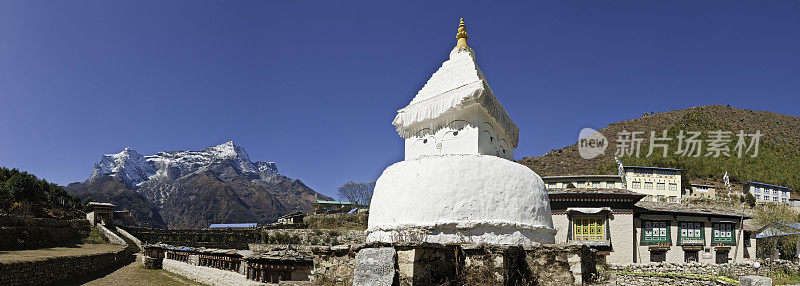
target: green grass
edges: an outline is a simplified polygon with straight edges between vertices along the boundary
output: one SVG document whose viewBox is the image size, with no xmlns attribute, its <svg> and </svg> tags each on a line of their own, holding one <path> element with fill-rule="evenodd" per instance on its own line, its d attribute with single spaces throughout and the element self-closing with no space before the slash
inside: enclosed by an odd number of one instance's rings
<svg viewBox="0 0 800 286">
<path fill-rule="evenodd" d="M 107 243 L 109 242 L 107 238 L 96 228 L 92 227 L 90 230 L 89 234 L 83 241 L 83 243 L 88 244 L 102 244 Z"/>
</svg>

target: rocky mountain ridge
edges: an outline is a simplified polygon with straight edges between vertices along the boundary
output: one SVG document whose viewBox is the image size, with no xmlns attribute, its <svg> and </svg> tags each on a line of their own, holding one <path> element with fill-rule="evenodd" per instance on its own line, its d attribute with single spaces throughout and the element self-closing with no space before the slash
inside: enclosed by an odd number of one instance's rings
<svg viewBox="0 0 800 286">
<path fill-rule="evenodd" d="M 165 151 L 145 156 L 128 147 L 119 153 L 102 155 L 101 160 L 96 163 L 90 177 L 85 182 L 69 184 L 67 190 L 84 198 L 89 197 L 96 199 L 103 198 L 117 204 L 122 208 L 129 208 L 137 223 L 143 226 L 159 227 L 165 225 L 171 228 L 202 228 L 214 223 L 257 222 L 263 224 L 275 221 L 281 215 L 296 211 L 311 212 L 316 199 L 331 199 L 314 191 L 300 181 L 280 175 L 274 162 L 251 161 L 249 156 L 243 148 L 230 141 L 219 145 L 209 147 L 199 151 Z M 155 211 L 144 205 L 135 195 L 141 196 Z M 125 193 L 120 190 L 134 191 L 136 195 Z M 119 200 L 120 193 L 125 194 L 125 200 Z"/>
</svg>

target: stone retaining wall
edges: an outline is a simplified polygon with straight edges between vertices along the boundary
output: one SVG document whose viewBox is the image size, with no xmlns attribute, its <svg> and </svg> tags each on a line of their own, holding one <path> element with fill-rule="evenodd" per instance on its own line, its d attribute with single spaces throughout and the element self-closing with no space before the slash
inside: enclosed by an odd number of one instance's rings
<svg viewBox="0 0 800 286">
<path fill-rule="evenodd" d="M 691 286 L 738 285 L 734 283 L 729 284 L 725 282 L 711 279 L 705 279 L 697 277 L 666 275 L 642 274 L 618 273 L 612 275 L 616 283 L 615 285 L 624 286 L 656 285 L 685 286 Z"/>
<path fill-rule="evenodd" d="M 324 285 L 352 285 L 356 262 L 356 254 L 362 249 L 384 247 L 394 248 L 396 252 L 396 281 L 401 285 L 527 285 L 580 285 L 596 277 L 595 253 L 586 245 L 548 245 L 522 246 L 447 245 L 422 243 L 380 244 L 369 244 L 343 245 L 331 247 L 313 247 L 314 261 L 313 282 Z"/>
<path fill-rule="evenodd" d="M 754 267 L 755 261 L 744 261 L 735 263 L 719 264 L 683 263 L 675 263 L 665 262 L 641 264 L 617 265 L 609 265 L 608 270 L 613 271 L 617 271 L 643 273 L 664 273 L 687 274 L 697 274 L 704 275 L 725 276 L 737 279 L 741 276 L 759 275 L 760 276 L 773 276 L 769 274 L 786 273 L 796 273 L 800 272 L 800 266 L 789 261 L 765 259 L 766 260 L 759 260 L 759 268 Z"/>
<path fill-rule="evenodd" d="M 365 235 L 363 231 L 339 230 L 293 229 L 191 229 L 176 230 L 144 228 L 123 226 L 126 231 L 144 243 L 162 243 L 194 247 L 237 249 L 249 249 L 256 250 L 276 244 L 311 245 L 332 245 L 362 243 L 365 241 Z M 258 246 L 264 244 L 267 246 Z"/>
<path fill-rule="evenodd" d="M 180 275 L 194 281 L 209 285 L 233 286 L 242 285 L 267 285 L 267 284 L 249 280 L 243 275 L 237 272 L 228 271 L 207 267 L 192 265 L 188 263 L 178 261 L 169 259 L 164 259 L 162 263 L 164 270 Z"/>
<path fill-rule="evenodd" d="M 59 281 L 68 281 L 85 277 L 86 275 L 103 270 L 121 266 L 135 258 L 129 249 L 127 248 L 119 251 L 90 255 L 49 258 L 33 261 L 27 261 L 8 263 L 0 263 L 0 284 L 8 286 L 21 285 L 41 285 L 58 284 Z"/>
<path fill-rule="evenodd" d="M 89 222 L 85 219 L 77 219 L 69 220 L 50 218 L 35 218 L 6 215 L 0 215 L 0 246 L 0 250 L 36 249 L 59 246 L 78 243 L 84 238 L 88 236 L 90 229 Z"/>
</svg>

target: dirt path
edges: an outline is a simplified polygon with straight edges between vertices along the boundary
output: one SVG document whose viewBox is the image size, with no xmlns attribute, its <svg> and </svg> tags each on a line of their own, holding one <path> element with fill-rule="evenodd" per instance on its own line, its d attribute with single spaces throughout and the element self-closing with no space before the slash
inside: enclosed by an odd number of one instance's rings
<svg viewBox="0 0 800 286">
<path fill-rule="evenodd" d="M 135 261 L 104 276 L 87 282 L 80 285 L 95 285 L 99 286 L 112 285 L 118 286 L 137 285 L 167 286 L 182 285 L 205 285 L 187 279 L 181 276 L 174 274 L 162 269 L 157 270 L 147 269 L 143 268 L 141 261 L 141 256 L 137 256 Z"/>
</svg>

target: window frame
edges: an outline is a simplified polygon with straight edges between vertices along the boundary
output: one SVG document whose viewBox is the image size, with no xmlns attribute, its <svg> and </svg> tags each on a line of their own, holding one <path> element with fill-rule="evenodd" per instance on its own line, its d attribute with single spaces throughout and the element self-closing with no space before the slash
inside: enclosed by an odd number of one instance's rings
<svg viewBox="0 0 800 286">
<path fill-rule="evenodd" d="M 580 242 L 603 242 L 610 241 L 609 235 L 607 231 L 608 227 L 607 215 L 599 214 L 581 214 L 579 215 L 573 215 L 571 224 L 571 239 L 569 240 Z M 587 225 L 583 225 L 583 220 L 590 221 Z M 600 221 L 601 225 L 591 225 L 595 223 Z M 597 237 L 598 235 L 601 239 L 591 239 L 591 237 Z M 588 234 L 584 234 L 584 232 L 589 232 Z"/>
<path fill-rule="evenodd" d="M 736 228 L 734 223 L 726 222 L 716 222 L 712 224 L 712 238 L 711 242 L 715 245 L 735 245 L 736 242 L 735 233 Z M 728 235 L 721 235 L 723 232 Z M 730 229 L 727 228 L 730 227 Z"/>
<path fill-rule="evenodd" d="M 671 244 L 671 226 L 670 221 L 666 220 L 649 220 L 641 219 L 641 240 L 642 244 L 646 245 L 661 244 Z M 656 236 L 647 234 L 648 230 L 648 225 L 652 226 L 651 227 L 651 233 L 653 228 L 658 228 L 659 230 L 663 228 L 665 230 L 665 234 Z M 654 224 L 658 224 L 658 226 L 652 225 Z"/>
<path fill-rule="evenodd" d="M 705 245 L 705 222 L 686 221 L 682 221 L 678 223 L 679 230 L 678 237 L 678 241 L 680 245 Z M 690 231 L 694 234 L 692 235 L 688 235 Z M 699 233 L 699 236 L 695 235 Z"/>
</svg>

